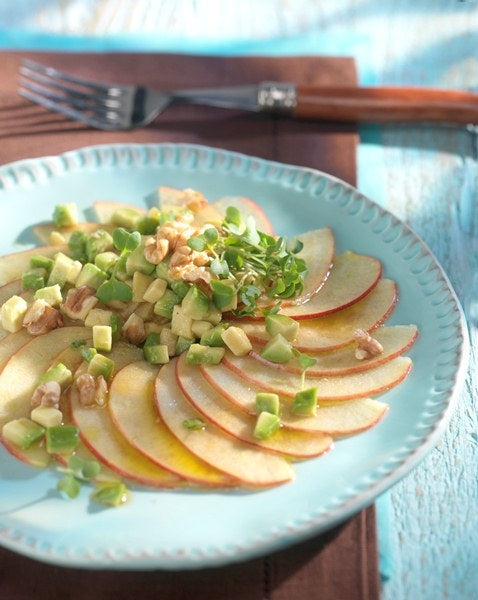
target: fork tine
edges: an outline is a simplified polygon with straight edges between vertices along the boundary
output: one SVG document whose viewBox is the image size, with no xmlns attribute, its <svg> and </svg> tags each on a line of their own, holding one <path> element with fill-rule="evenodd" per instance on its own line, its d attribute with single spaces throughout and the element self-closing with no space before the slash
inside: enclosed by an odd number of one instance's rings
<svg viewBox="0 0 478 600">
<path fill-rule="evenodd" d="M 90 106 L 103 107 L 106 109 L 113 109 L 118 110 L 122 107 L 119 98 L 110 98 L 107 96 L 102 96 L 80 92 L 68 86 L 51 81 L 35 74 L 32 81 L 24 77 L 19 78 L 19 85 L 56 100 L 74 104 L 74 100 L 79 101 L 83 101 L 83 106 Z M 53 90 L 59 90 L 65 94 L 55 94 Z"/>
<path fill-rule="evenodd" d="M 87 87 L 95 91 L 100 91 L 107 92 L 111 89 L 117 89 L 119 92 L 121 88 L 114 85 L 109 85 L 79 77 L 63 72 L 52 67 L 48 67 L 29 59 L 23 59 L 20 69 L 21 73 L 25 68 L 31 72 L 38 73 L 53 79 L 59 79 L 80 86 Z"/>
<path fill-rule="evenodd" d="M 88 93 L 72 86 L 73 85 L 67 85 L 51 79 L 41 74 L 22 67 L 19 72 L 21 73 L 20 83 L 23 84 L 28 80 L 41 84 L 44 90 L 51 88 L 64 92 L 70 96 L 87 100 L 92 99 L 99 102 L 108 102 L 110 99 L 107 93 L 99 92 Z M 117 102 L 116 98 L 111 98 L 112 103 Z"/>
<path fill-rule="evenodd" d="M 79 110 L 62 105 L 30 90 L 21 88 L 19 90 L 19 94 L 27 99 L 48 109 L 61 114 L 71 119 L 83 122 L 93 127 L 105 130 L 114 130 L 119 128 L 113 119 L 109 123 L 104 119 L 99 119 Z"/>
</svg>

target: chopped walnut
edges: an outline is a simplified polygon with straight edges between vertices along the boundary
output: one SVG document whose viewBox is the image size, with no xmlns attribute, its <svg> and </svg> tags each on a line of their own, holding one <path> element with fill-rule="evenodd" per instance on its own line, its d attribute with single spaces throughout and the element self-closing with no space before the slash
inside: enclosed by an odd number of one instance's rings
<svg viewBox="0 0 478 600">
<path fill-rule="evenodd" d="M 35 390 L 32 396 L 31 402 L 31 406 L 36 407 L 41 406 L 59 408 L 59 405 L 61 393 L 61 385 L 56 381 L 48 381 L 39 385 Z"/>
<path fill-rule="evenodd" d="M 201 209 L 208 205 L 208 202 L 204 195 L 197 191 L 189 188 L 183 190 L 185 197 L 185 202 L 187 207 L 194 212 L 198 212 Z"/>
<path fill-rule="evenodd" d="M 95 289 L 88 286 L 81 286 L 81 287 L 70 290 L 64 303 L 59 306 L 62 313 L 74 320 L 84 320 L 90 311 L 98 301 L 95 295 L 96 291 Z"/>
<path fill-rule="evenodd" d="M 25 314 L 23 321 L 23 325 L 31 335 L 42 335 L 54 329 L 63 325 L 63 318 L 59 311 L 43 300 L 39 299 L 34 301 Z"/>
<path fill-rule="evenodd" d="M 355 353 L 355 357 L 359 360 L 363 360 L 379 354 L 383 351 L 383 346 L 366 331 L 362 329 L 357 329 L 354 333 L 354 338 L 358 345 Z"/>
<path fill-rule="evenodd" d="M 159 264 L 169 254 L 170 242 L 166 239 L 154 237 L 150 237 L 145 241 L 144 255 L 147 261 L 153 264 Z"/>
<path fill-rule="evenodd" d="M 106 404 L 108 391 L 107 384 L 103 376 L 99 376 L 95 377 L 88 373 L 82 373 L 76 380 L 76 386 L 78 390 L 80 403 L 84 406 L 103 406 Z"/>
<path fill-rule="evenodd" d="M 190 265 L 190 268 L 182 272 L 180 278 L 187 282 L 202 284 L 207 288 L 209 288 L 212 277 L 210 270 L 206 270 L 204 266 L 197 267 L 193 265 Z"/>
<path fill-rule="evenodd" d="M 170 253 L 174 253 L 179 248 L 186 245 L 187 240 L 198 232 L 197 228 L 191 226 L 190 219 L 186 214 L 172 221 L 167 221 L 157 229 L 155 236 L 150 236 L 145 243 L 144 254 L 146 259 L 153 264 L 158 264 L 167 257 Z"/>
<path fill-rule="evenodd" d="M 146 333 L 143 320 L 135 313 L 132 313 L 124 324 L 122 328 L 122 332 L 125 338 L 131 343 L 137 345 L 143 342 L 146 337 Z"/>
</svg>

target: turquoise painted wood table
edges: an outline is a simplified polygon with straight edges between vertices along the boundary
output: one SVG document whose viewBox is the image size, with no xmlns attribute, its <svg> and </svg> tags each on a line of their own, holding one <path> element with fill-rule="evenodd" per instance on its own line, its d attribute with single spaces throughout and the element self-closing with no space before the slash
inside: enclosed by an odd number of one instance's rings
<svg viewBox="0 0 478 600">
<path fill-rule="evenodd" d="M 444 267 L 467 313 L 472 345 L 470 367 L 456 411 L 443 438 L 427 457 L 379 502 L 379 523 L 382 560 L 384 600 L 433 599 L 471 600 L 478 597 L 478 398 L 477 389 L 478 297 L 478 229 L 478 137 L 473 127 L 390 126 L 362 126 L 359 156 L 359 189 L 409 224 L 423 238 Z M 362 84 L 424 85 L 465 89 L 478 87 L 478 2 L 470 0 L 360 0 L 324 1 L 242 0 L 230 3 L 165 0 L 156 3 L 107 0 L 34 2 L 25 0 L 19 7 L 7 2 L 0 6 L 0 47 L 10 48 L 167 50 L 222 54 L 322 54 L 355 56 Z"/>
</svg>

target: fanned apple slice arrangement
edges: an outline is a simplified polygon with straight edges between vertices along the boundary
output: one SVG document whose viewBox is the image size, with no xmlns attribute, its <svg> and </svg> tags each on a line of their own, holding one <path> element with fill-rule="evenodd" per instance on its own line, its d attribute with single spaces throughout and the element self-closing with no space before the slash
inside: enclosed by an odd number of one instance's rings
<svg viewBox="0 0 478 600">
<path fill-rule="evenodd" d="M 0 257 L 0 299 L 3 328 L 0 333 L 0 439 L 10 454 L 36 468 L 57 463 L 64 474 L 59 488 L 73 498 L 79 480 L 97 480 L 104 503 L 119 504 L 112 487 L 122 481 L 163 489 L 190 487 L 204 489 L 240 487 L 260 489 L 290 482 L 294 477 L 293 462 L 317 457 L 331 450 L 336 439 L 361 433 L 377 424 L 388 411 L 388 404 L 376 398 L 404 381 L 413 365 L 405 354 L 419 335 L 415 325 L 386 325 L 398 300 L 397 284 L 383 277 L 379 258 L 348 252 L 336 253 L 332 230 L 324 228 L 299 235 L 300 243 L 292 253 L 281 246 L 266 215 L 252 200 L 231 196 L 209 204 L 196 192 L 160 187 L 158 210 L 149 211 L 113 202 L 93 203 L 98 222 L 58 222 L 33 227 L 41 247 Z M 256 293 L 257 283 L 244 276 L 241 284 L 248 294 L 227 295 L 231 277 L 224 264 L 239 228 L 239 213 L 250 243 L 265 240 L 283 263 L 301 271 L 301 262 L 290 263 L 294 255 L 308 267 L 295 293 L 288 295 L 274 278 L 269 282 L 280 294 Z M 148 250 L 149 241 L 165 223 L 159 215 L 167 213 L 174 224 L 185 211 L 194 215 L 185 222 L 197 228 L 184 243 L 185 255 L 208 257 L 194 266 L 202 271 L 200 279 L 173 278 L 161 263 L 174 260 L 174 251 L 160 260 Z M 77 270 L 82 286 L 72 276 L 77 241 L 101 238 L 103 246 L 85 260 L 104 272 L 94 280 L 81 278 L 87 264 L 80 262 Z M 39 298 L 60 316 L 55 326 L 32 332 L 25 316 Z M 88 286 L 91 307 L 76 318 L 67 297 Z M 231 228 L 225 252 L 219 256 L 216 235 L 225 222 Z M 59 255 L 70 270 L 60 282 L 51 279 Z M 100 288 L 106 283 L 120 296 L 105 297 Z M 29 283 L 37 281 L 41 270 L 47 270 L 44 286 Z M 48 390 L 56 388 L 57 400 L 49 404 Z M 54 302 L 49 288 L 57 286 Z M 125 276 L 117 268 L 123 259 Z M 107 273 L 107 257 L 113 266 Z"/>
</svg>

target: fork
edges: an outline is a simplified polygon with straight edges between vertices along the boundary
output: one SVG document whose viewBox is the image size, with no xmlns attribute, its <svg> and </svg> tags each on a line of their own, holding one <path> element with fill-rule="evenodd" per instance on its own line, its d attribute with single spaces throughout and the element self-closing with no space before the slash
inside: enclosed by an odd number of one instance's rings
<svg viewBox="0 0 478 600">
<path fill-rule="evenodd" d="M 466 91 L 411 87 L 318 87 L 279 82 L 265 82 L 249 85 L 216 88 L 194 89 L 165 92 L 142 86 L 110 84 L 84 78 L 26 59 L 21 64 L 19 93 L 25 98 L 46 108 L 87 124 L 91 127 L 106 130 L 126 130 L 147 126 L 172 103 L 196 104 L 258 112 L 278 113 L 296 118 L 352 122 L 437 122 L 464 125 L 478 122 L 478 94 Z"/>
</svg>

